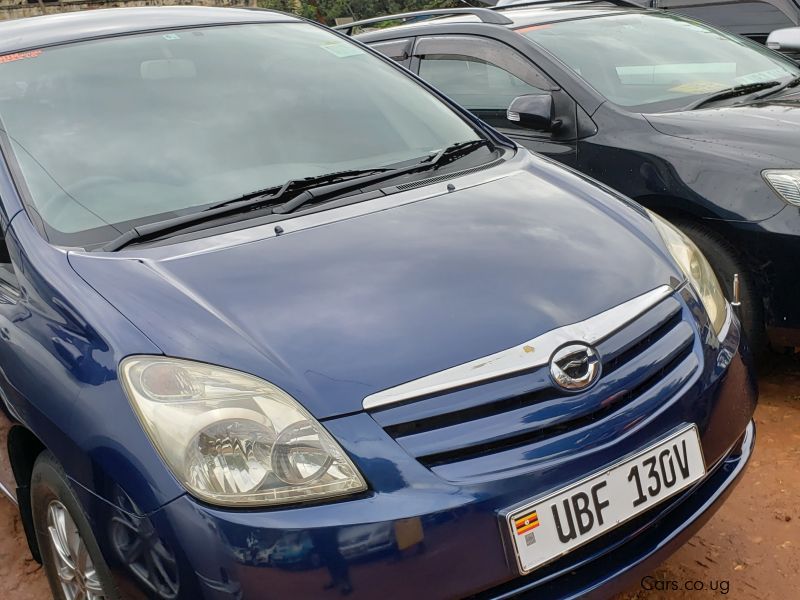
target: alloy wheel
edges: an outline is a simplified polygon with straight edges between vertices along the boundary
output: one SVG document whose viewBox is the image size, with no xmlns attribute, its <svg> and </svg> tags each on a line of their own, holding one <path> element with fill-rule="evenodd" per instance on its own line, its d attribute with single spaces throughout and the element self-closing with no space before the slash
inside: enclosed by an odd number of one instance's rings
<svg viewBox="0 0 800 600">
<path fill-rule="evenodd" d="M 106 596 L 97 571 L 92 560 L 87 547 L 66 507 L 59 500 L 52 500 L 49 504 L 47 510 L 47 527 L 58 577 L 64 596 L 67 600 L 105 600 Z"/>
</svg>

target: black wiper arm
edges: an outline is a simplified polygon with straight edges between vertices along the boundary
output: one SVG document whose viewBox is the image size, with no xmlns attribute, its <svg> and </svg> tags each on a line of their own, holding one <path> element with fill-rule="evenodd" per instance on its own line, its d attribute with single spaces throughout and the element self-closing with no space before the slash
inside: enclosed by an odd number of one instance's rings
<svg viewBox="0 0 800 600">
<path fill-rule="evenodd" d="M 363 187 L 367 184 L 373 184 L 385 180 L 392 179 L 405 174 L 439 168 L 475 151 L 480 148 L 486 146 L 493 149 L 493 145 L 488 139 L 478 139 L 453 144 L 424 159 L 415 165 L 378 174 L 358 181 L 356 186 L 349 182 L 339 183 L 307 190 L 273 209 L 273 213 L 284 214 L 295 211 L 302 206 L 309 203 L 334 198 L 355 188 Z"/>
<path fill-rule="evenodd" d="M 800 75 L 792 78 L 778 86 L 770 89 L 766 92 L 762 94 L 757 95 L 755 99 L 759 99 L 773 95 L 782 91 L 788 88 L 793 87 L 800 85 Z"/>
<path fill-rule="evenodd" d="M 248 193 L 239 197 L 220 202 L 200 211 L 136 227 L 113 239 L 100 248 L 105 251 L 117 251 L 132 243 L 166 234 L 237 213 L 242 213 L 280 203 L 281 198 L 291 192 L 321 185 L 330 182 L 349 182 L 355 179 L 362 179 L 366 176 L 393 171 L 388 168 L 375 168 L 371 169 L 344 171 L 301 179 L 290 180 L 281 185 Z"/>
<path fill-rule="evenodd" d="M 693 110 L 714 102 L 746 95 L 752 93 L 762 90 L 772 88 L 782 84 L 778 81 L 763 82 L 744 84 L 738 85 L 712 94 L 696 101 L 685 107 L 683 110 Z"/>
<path fill-rule="evenodd" d="M 341 181 L 346 181 L 375 173 L 392 171 L 388 168 L 373 168 L 371 169 L 349 170 L 330 173 L 306 178 L 289 180 L 281 185 L 254 191 L 235 198 L 218 203 L 206 208 L 201 212 L 210 212 L 223 207 L 232 206 L 244 208 L 251 208 L 255 205 L 267 205 L 275 203 L 289 192 Z"/>
<path fill-rule="evenodd" d="M 440 167 L 484 146 L 494 147 L 486 138 L 454 144 L 410 166 L 399 168 L 379 168 L 338 172 L 302 179 L 290 180 L 281 185 L 252 192 L 231 200 L 221 202 L 201 211 L 133 228 L 102 246 L 103 251 L 117 251 L 132 243 L 154 238 L 233 214 L 247 212 L 271 206 L 270 213 L 283 214 L 290 212 L 309 202 L 332 198 L 357 189 L 410 173 Z M 280 199 L 295 192 L 300 194 L 281 204 Z"/>
</svg>

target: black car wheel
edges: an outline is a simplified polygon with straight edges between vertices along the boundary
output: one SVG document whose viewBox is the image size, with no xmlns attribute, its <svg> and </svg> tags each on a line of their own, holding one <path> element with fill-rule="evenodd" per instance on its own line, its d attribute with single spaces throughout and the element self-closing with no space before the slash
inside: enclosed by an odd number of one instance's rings
<svg viewBox="0 0 800 600">
<path fill-rule="evenodd" d="M 733 284 L 734 274 L 739 273 L 741 305 L 738 312 L 746 338 L 754 355 L 762 354 L 767 346 L 763 301 L 750 270 L 744 264 L 734 246 L 718 233 L 694 222 L 676 221 L 675 225 L 690 237 L 707 258 L 713 269 L 726 296 L 730 301 L 733 297 Z"/>
<path fill-rule="evenodd" d="M 43 564 L 54 598 L 58 600 L 109 600 L 118 598 L 109 570 L 102 556 L 85 514 L 72 490 L 62 467 L 50 452 L 44 451 L 36 460 L 33 471 L 31 485 L 31 503 L 34 526 Z"/>
</svg>

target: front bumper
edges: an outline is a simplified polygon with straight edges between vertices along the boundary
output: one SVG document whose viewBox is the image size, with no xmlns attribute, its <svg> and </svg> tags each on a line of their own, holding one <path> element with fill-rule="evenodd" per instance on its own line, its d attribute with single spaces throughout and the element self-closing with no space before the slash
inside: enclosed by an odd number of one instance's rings
<svg viewBox="0 0 800 600">
<path fill-rule="evenodd" d="M 725 340 L 715 347 L 705 329 L 697 334 L 693 354 L 702 365 L 675 395 L 655 399 L 657 410 L 647 409 L 648 419 L 637 420 L 634 404 L 624 410 L 631 413 L 632 427 L 594 453 L 564 457 L 546 469 L 550 481 L 558 481 L 557 487 L 540 487 L 541 475 L 516 469 L 502 476 L 460 482 L 438 475 L 408 455 L 365 412 L 324 422 L 350 454 L 371 484 L 371 492 L 337 502 L 272 510 L 225 510 L 204 505 L 185 495 L 145 517 L 138 517 L 148 543 L 159 544 L 168 552 L 174 584 L 161 594 L 135 573 L 113 535 L 100 539 L 104 554 L 128 598 L 136 590 L 163 597 L 196 598 L 335 598 L 346 592 L 354 598 L 415 598 L 508 597 L 527 591 L 542 597 L 609 596 L 665 558 L 699 528 L 725 498 L 747 463 L 755 440 L 752 419 L 757 394 L 746 350 L 741 346 L 738 321 L 734 317 Z M 560 559 L 522 577 L 503 543 L 499 515 L 503 509 L 567 484 L 648 444 L 686 421 L 698 424 L 709 474 L 695 486 Z M 687 295 L 683 313 L 697 314 L 698 307 Z M 286 559 L 284 548 L 291 548 L 291 561 Z"/>
<path fill-rule="evenodd" d="M 225 533 L 243 526 L 226 519 L 224 514 L 204 509 L 186 497 L 172 504 L 161 516 L 185 526 L 176 532 L 183 540 L 183 550 L 188 552 L 185 573 L 195 581 L 186 581 L 180 597 L 225 598 L 336 598 L 349 587 L 354 598 L 433 598 L 471 596 L 478 598 L 511 598 L 525 592 L 540 598 L 606 598 L 631 587 L 693 536 L 718 509 L 739 480 L 753 451 L 756 430 L 751 420 L 739 441 L 709 472 L 705 479 L 694 487 L 550 565 L 524 577 L 514 577 L 508 565 L 499 563 L 496 543 L 479 540 L 480 536 L 465 531 L 478 516 L 469 506 L 419 518 L 425 536 L 407 550 L 390 549 L 374 552 L 367 547 L 361 557 L 328 554 L 345 525 L 307 534 L 322 548 L 317 555 L 311 551 L 291 564 L 257 560 L 258 550 L 245 551 Z M 497 573 L 509 580 L 487 588 L 483 583 Z"/>
</svg>

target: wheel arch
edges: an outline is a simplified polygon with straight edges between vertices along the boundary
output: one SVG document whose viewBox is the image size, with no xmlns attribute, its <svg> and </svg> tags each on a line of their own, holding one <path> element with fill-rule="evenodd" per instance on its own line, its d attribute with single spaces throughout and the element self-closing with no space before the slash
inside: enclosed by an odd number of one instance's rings
<svg viewBox="0 0 800 600">
<path fill-rule="evenodd" d="M 14 425 L 8 433 L 7 446 L 9 460 L 17 486 L 16 494 L 19 511 L 29 549 L 34 559 L 41 564 L 42 560 L 34 529 L 30 495 L 30 486 L 33 469 L 37 458 L 47 448 L 37 436 L 23 425 Z"/>
</svg>

